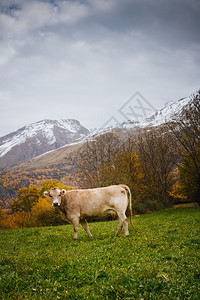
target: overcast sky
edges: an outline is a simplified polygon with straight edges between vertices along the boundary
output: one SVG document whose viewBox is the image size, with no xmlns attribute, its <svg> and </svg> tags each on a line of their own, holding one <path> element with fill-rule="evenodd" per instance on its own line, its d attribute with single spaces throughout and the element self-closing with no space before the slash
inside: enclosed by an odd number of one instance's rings
<svg viewBox="0 0 200 300">
<path fill-rule="evenodd" d="M 153 106 L 158 109 L 164 106 L 167 101 L 189 96 L 200 88 L 200 0 L 194 0 L 68 0 L 0 0 L 0 137 L 26 125 L 44 119 L 56 119 L 75 118 L 88 128 L 100 127 L 111 117 L 122 120 L 119 110 L 130 97 L 138 92 Z"/>
</svg>

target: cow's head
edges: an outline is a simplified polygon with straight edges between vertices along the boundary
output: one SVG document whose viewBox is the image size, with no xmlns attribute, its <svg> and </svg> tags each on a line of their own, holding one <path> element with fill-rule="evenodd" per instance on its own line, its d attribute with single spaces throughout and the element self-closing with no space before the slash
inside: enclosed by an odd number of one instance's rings
<svg viewBox="0 0 200 300">
<path fill-rule="evenodd" d="M 64 189 L 60 190 L 59 188 L 55 187 L 53 188 L 47 192 L 47 191 L 44 192 L 44 196 L 46 197 L 50 197 L 52 201 L 52 206 L 60 206 L 61 204 L 61 196 L 65 194 L 66 192 L 66 190 Z"/>
</svg>

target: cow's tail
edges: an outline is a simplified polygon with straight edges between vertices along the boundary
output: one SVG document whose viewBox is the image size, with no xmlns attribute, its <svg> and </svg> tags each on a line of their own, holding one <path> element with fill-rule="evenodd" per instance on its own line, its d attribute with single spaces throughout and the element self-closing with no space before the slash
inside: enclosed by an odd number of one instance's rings
<svg viewBox="0 0 200 300">
<path fill-rule="evenodd" d="M 135 229 L 132 222 L 132 200 L 130 188 L 126 185 L 120 185 L 126 190 L 127 194 L 129 203 L 129 212 L 130 210 L 129 215 L 130 225 Z"/>
</svg>

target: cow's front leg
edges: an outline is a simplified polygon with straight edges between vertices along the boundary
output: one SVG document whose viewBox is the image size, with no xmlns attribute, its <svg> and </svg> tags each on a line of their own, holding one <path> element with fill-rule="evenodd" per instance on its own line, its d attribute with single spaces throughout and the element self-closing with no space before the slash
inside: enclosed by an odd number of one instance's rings
<svg viewBox="0 0 200 300">
<path fill-rule="evenodd" d="M 79 224 L 79 219 L 77 218 L 73 218 L 71 222 L 72 222 L 74 229 L 75 234 L 74 235 L 74 239 L 77 239 L 78 238 Z"/>
<path fill-rule="evenodd" d="M 81 220 L 80 222 L 82 226 L 87 233 L 90 238 L 92 238 L 92 235 L 89 229 L 88 224 L 86 220 Z"/>
</svg>

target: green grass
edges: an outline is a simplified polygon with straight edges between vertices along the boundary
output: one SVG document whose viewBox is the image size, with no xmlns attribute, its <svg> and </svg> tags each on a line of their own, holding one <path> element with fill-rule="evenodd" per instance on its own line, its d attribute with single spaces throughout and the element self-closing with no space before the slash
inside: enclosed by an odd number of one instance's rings
<svg viewBox="0 0 200 300">
<path fill-rule="evenodd" d="M 138 299 L 200 299 L 200 208 L 183 208 L 164 211 L 141 216 L 133 219 L 137 232 L 130 228 L 130 237 L 125 237 L 123 231 L 121 237 L 115 237 L 118 222 L 105 222 L 88 224 L 94 238 L 89 239 L 83 229 L 80 228 L 78 240 L 73 241 L 73 230 L 72 226 L 37 228 L 0 231 L 0 299 Z"/>
</svg>

